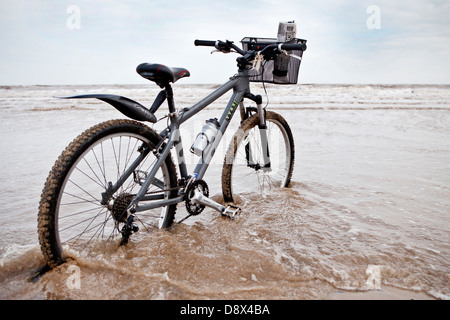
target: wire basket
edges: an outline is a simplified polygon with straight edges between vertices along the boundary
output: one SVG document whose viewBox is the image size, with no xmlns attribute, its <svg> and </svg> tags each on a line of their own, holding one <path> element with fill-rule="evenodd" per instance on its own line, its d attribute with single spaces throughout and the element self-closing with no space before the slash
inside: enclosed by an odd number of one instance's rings
<svg viewBox="0 0 450 320">
<path fill-rule="evenodd" d="M 281 53 L 273 60 L 264 61 L 261 65 L 260 69 L 258 70 L 253 69 L 249 70 L 249 78 L 250 82 L 261 82 L 279 84 L 297 84 L 300 65 L 303 53 L 301 50 L 292 50 L 285 53 Z M 253 50 L 260 51 L 269 45 L 278 43 L 276 38 L 266 38 L 246 37 L 241 40 L 244 51 Z M 287 43 L 296 44 L 300 43 L 305 44 L 306 40 L 295 38 Z"/>
</svg>

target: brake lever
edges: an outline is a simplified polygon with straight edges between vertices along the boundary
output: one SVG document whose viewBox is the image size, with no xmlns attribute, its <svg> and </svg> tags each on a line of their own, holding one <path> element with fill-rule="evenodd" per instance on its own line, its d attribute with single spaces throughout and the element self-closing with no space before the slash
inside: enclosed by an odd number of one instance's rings
<svg viewBox="0 0 450 320">
<path fill-rule="evenodd" d="M 220 52 L 225 54 L 232 53 L 237 53 L 237 52 L 232 50 L 228 51 L 221 50 L 217 49 L 214 50 L 213 51 L 212 49 L 211 54 Z"/>
</svg>

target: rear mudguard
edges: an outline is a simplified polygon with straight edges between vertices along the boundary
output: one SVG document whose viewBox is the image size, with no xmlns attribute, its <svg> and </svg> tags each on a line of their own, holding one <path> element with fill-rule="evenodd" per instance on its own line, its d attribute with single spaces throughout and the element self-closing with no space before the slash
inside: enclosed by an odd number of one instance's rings
<svg viewBox="0 0 450 320">
<path fill-rule="evenodd" d="M 155 115 L 142 105 L 137 102 L 125 97 L 121 96 L 106 94 L 90 94 L 86 95 L 81 95 L 66 97 L 58 97 L 64 99 L 69 99 L 92 98 L 96 98 L 110 104 L 123 114 L 128 117 L 135 120 L 142 121 L 147 121 L 153 123 L 157 122 Z"/>
</svg>

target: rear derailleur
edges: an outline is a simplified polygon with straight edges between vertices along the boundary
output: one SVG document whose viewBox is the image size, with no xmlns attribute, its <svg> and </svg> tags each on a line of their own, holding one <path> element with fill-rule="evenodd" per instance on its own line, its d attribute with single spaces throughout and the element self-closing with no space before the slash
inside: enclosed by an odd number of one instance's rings
<svg viewBox="0 0 450 320">
<path fill-rule="evenodd" d="M 121 228 L 122 239 L 120 243 L 120 246 L 126 245 L 128 242 L 131 235 L 139 231 L 139 229 L 138 225 L 134 222 L 135 216 L 134 214 L 130 214 L 127 219 L 126 224 Z"/>
</svg>

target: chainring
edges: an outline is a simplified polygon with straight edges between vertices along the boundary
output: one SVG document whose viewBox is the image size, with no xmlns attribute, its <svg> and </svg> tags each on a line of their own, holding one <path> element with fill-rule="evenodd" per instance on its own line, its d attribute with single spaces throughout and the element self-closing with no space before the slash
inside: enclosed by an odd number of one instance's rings
<svg viewBox="0 0 450 320">
<path fill-rule="evenodd" d="M 205 181 L 201 180 L 196 180 L 190 184 L 187 188 L 186 193 L 186 198 L 185 202 L 186 208 L 190 215 L 198 215 L 204 210 L 205 206 L 191 201 L 192 197 L 194 196 L 195 190 L 199 190 L 204 196 L 209 197 L 209 190 L 208 186 Z"/>
</svg>

